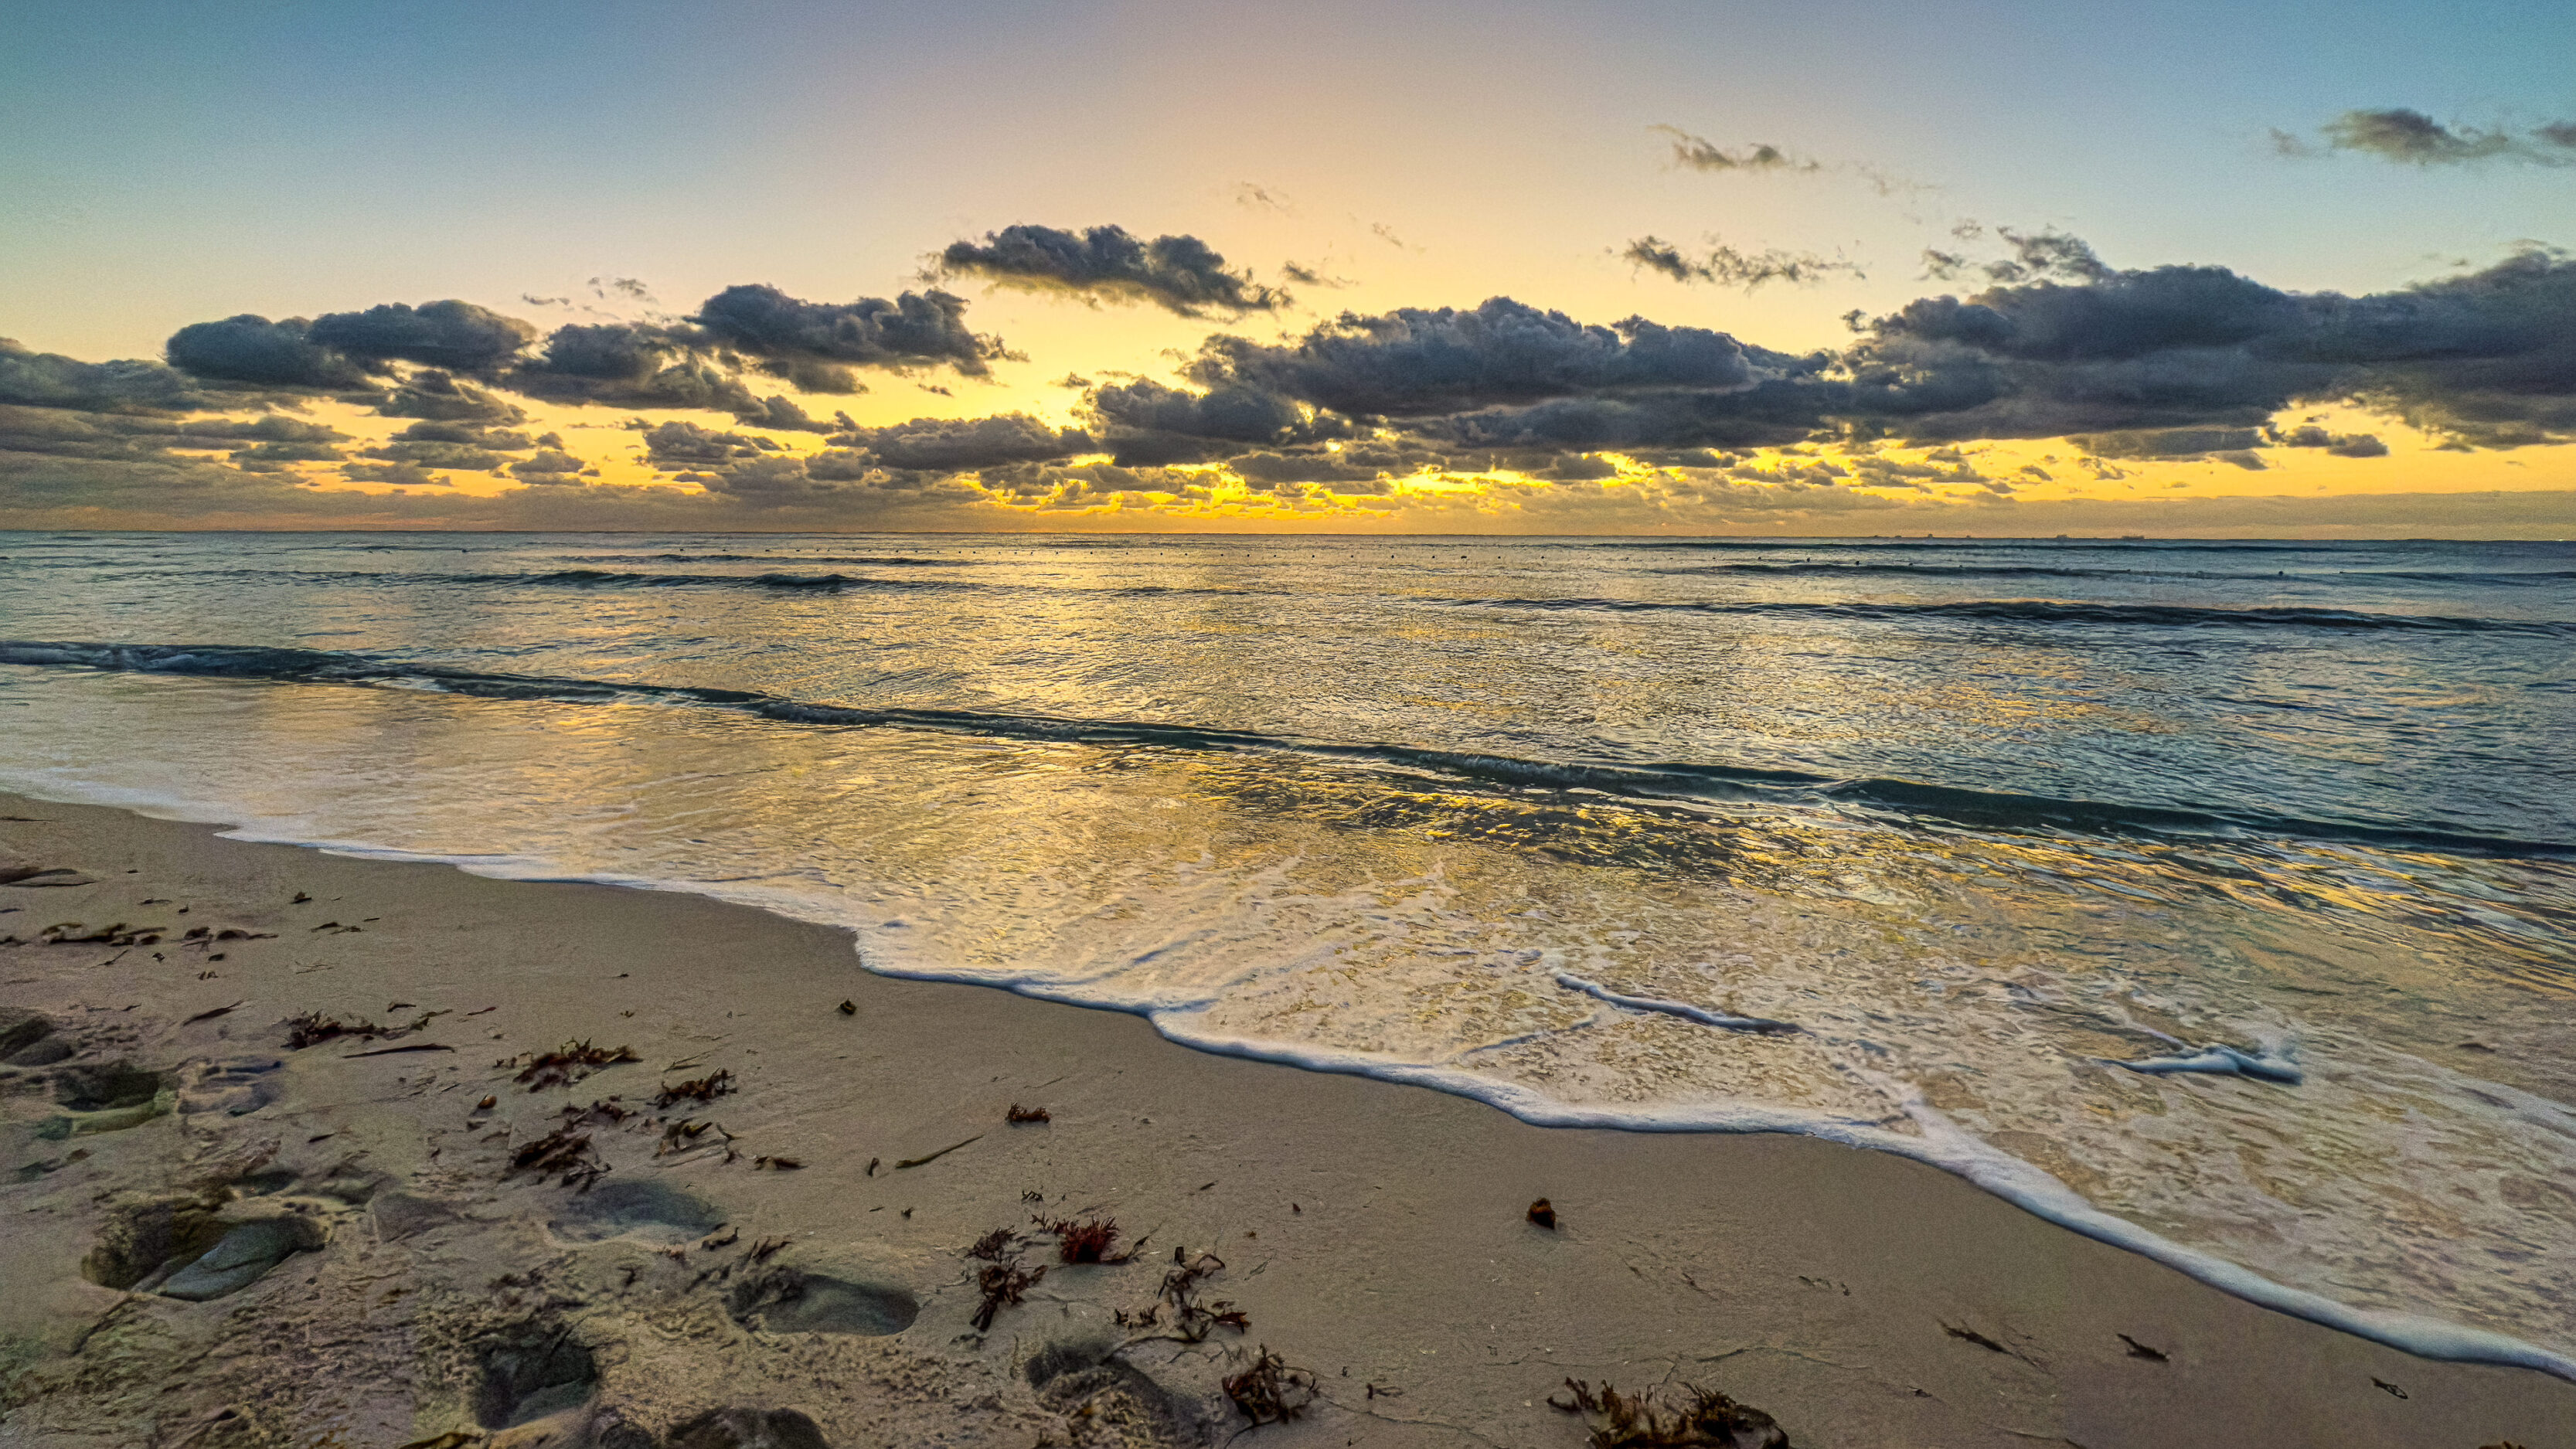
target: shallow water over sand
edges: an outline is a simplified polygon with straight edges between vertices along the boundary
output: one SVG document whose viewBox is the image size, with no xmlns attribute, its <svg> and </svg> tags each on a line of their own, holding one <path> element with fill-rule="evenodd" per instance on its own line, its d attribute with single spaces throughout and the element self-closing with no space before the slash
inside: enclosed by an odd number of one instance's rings
<svg viewBox="0 0 2576 1449">
<path fill-rule="evenodd" d="M 2117 1219 L 2345 1305 L 2427 1315 L 2576 1350 L 2576 1042 L 2567 1031 L 2576 963 L 2576 548 L 2560 545 L 1629 544 L 1586 542 L 14 535 L 1 552 L 0 786 L 242 823 L 252 835 L 460 859 L 497 873 L 589 876 L 702 890 L 858 929 L 871 965 L 1145 1012 L 1180 1040 L 1448 1084 L 1520 1110 L 1652 1126 L 1782 1126 L 2029 1164 Z"/>
</svg>

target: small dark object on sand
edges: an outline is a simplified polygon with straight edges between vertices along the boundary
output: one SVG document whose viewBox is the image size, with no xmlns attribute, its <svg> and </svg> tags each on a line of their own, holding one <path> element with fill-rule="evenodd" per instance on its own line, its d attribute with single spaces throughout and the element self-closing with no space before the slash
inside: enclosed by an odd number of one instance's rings
<svg viewBox="0 0 2576 1449">
<path fill-rule="evenodd" d="M 1122 1232 L 1113 1219 L 1103 1217 L 1080 1219 L 1050 1219 L 1034 1215 L 1031 1220 L 1040 1232 L 1056 1237 L 1061 1261 L 1067 1264 L 1114 1264 L 1128 1261 L 1134 1253 L 1113 1255 L 1110 1250 Z"/>
<path fill-rule="evenodd" d="M 1007 1109 L 1006 1122 L 1013 1125 L 1051 1122 L 1051 1114 L 1044 1108 L 1024 1108 L 1014 1103 Z"/>
<path fill-rule="evenodd" d="M 603 1067 L 640 1060 L 630 1047 L 599 1048 L 585 1040 L 565 1043 L 556 1050 L 527 1058 L 525 1066 L 515 1079 L 532 1092 L 555 1086 L 568 1085 Z"/>
<path fill-rule="evenodd" d="M 1248 1330 L 1248 1315 L 1228 1300 L 1203 1301 L 1197 1288 L 1202 1278 L 1227 1268 L 1222 1258 L 1203 1252 L 1193 1259 L 1176 1246 L 1175 1262 L 1181 1265 L 1167 1271 L 1158 1291 L 1158 1303 L 1138 1313 L 1117 1315 L 1126 1326 L 1150 1326 L 1158 1322 L 1160 1306 L 1167 1302 L 1174 1310 L 1174 1333 L 1168 1336 L 1188 1345 L 1203 1342 L 1214 1327 L 1225 1326 L 1241 1332 Z"/>
<path fill-rule="evenodd" d="M 1543 1197 L 1534 1201 L 1529 1207 L 1526 1214 L 1528 1221 L 1543 1228 L 1554 1230 L 1557 1226 L 1556 1214 L 1549 1199 Z"/>
<path fill-rule="evenodd" d="M 763 1155 L 754 1157 L 755 1168 L 767 1168 L 773 1170 L 785 1171 L 802 1169 L 804 1165 L 801 1160 L 793 1157 L 774 1155 Z"/>
<path fill-rule="evenodd" d="M 977 1280 L 983 1299 L 971 1322 L 978 1332 L 988 1331 L 1000 1307 L 1022 1303 L 1027 1289 L 1038 1283 L 1047 1271 L 1043 1265 L 1031 1271 L 1015 1259 L 990 1264 L 979 1271 Z"/>
<path fill-rule="evenodd" d="M 2164 1352 L 2142 1344 L 2124 1333 L 2115 1335 L 2126 1345 L 2129 1356 L 2157 1362 L 2169 1362 L 2169 1356 Z"/>
<path fill-rule="evenodd" d="M 1005 1227 L 995 1229 L 977 1240 L 965 1250 L 968 1257 L 990 1262 L 1002 1262 L 1011 1257 L 1019 1240 L 1014 1230 Z"/>
<path fill-rule="evenodd" d="M 1254 1425 L 1294 1420 L 1318 1397 L 1318 1388 L 1311 1372 L 1293 1367 L 1263 1346 L 1248 1369 L 1223 1381 L 1223 1391 Z"/>
<path fill-rule="evenodd" d="M 2409 1397 L 2408 1393 L 2401 1387 L 2373 1376 L 2372 1381 L 2374 1386 L 2396 1398 L 2403 1400 Z"/>
<path fill-rule="evenodd" d="M 764 1262 L 788 1245 L 790 1239 L 785 1237 L 759 1239 L 752 1248 L 748 1250 L 751 1262 Z"/>
<path fill-rule="evenodd" d="M 432 1043 L 417 1043 L 345 1054 L 342 1059 L 353 1059 L 397 1054 L 435 1052 L 454 1052 L 454 1047 Z"/>
<path fill-rule="evenodd" d="M 854 1016 L 858 1009 L 854 1000 L 846 999 L 839 1004 L 837 1010 L 844 1015 Z"/>
<path fill-rule="evenodd" d="M 904 1170 L 924 1165 L 979 1140 L 982 1134 L 978 1134 L 918 1158 L 898 1161 L 895 1165 L 895 1170 Z"/>
<path fill-rule="evenodd" d="M 496 1107 L 498 1099 L 496 1095 L 488 1094 L 478 1102 L 475 1111 L 487 1111 Z"/>
<path fill-rule="evenodd" d="M 657 1109 L 682 1101 L 708 1102 L 719 1096 L 732 1092 L 734 1079 L 729 1070 L 721 1069 L 706 1076 L 662 1086 L 654 1102 Z"/>
<path fill-rule="evenodd" d="M 1630 1399 L 1605 1382 L 1596 1393 L 1586 1382 L 1566 1379 L 1572 1402 L 1551 1396 L 1547 1402 L 1559 1411 L 1584 1415 L 1591 1429 L 1586 1449 L 1790 1449 L 1789 1440 L 1769 1414 L 1737 1402 L 1720 1392 L 1684 1385 L 1692 1401 L 1667 1414 L 1654 1401 L 1654 1390 Z"/>
<path fill-rule="evenodd" d="M 307 893 L 298 890 L 291 900 L 291 904 L 309 903 L 313 898 Z"/>
<path fill-rule="evenodd" d="M 1972 1328 L 1941 1321 L 1941 1325 L 1947 1335 L 2000 1354 L 2018 1357 L 2012 1350 Z"/>
<path fill-rule="evenodd" d="M 186 1019 L 182 1024 L 191 1025 L 226 1015 L 247 1003 L 238 1001 L 231 1004 L 201 1012 Z"/>
</svg>

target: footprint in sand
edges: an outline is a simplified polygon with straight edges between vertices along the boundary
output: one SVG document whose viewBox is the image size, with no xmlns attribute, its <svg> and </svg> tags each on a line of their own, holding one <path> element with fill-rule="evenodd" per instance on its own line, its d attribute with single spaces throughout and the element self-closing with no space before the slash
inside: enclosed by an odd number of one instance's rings
<svg viewBox="0 0 2576 1449">
<path fill-rule="evenodd" d="M 620 1238 L 673 1245 L 701 1238 L 723 1225 L 724 1219 L 712 1205 L 684 1190 L 656 1181 L 631 1179 L 606 1181 L 571 1199 L 547 1226 L 557 1238 L 575 1242 L 598 1242 Z"/>
<path fill-rule="evenodd" d="M 918 1316 L 918 1302 L 901 1288 L 871 1285 L 783 1266 L 762 1273 L 736 1286 L 727 1303 L 732 1317 L 743 1326 L 773 1333 L 822 1333 L 885 1337 L 906 1330 Z"/>
</svg>

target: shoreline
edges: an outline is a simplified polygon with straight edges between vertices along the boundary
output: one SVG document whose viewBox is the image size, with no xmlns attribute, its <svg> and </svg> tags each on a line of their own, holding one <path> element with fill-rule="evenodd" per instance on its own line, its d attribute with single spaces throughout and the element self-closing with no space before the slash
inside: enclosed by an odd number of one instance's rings
<svg viewBox="0 0 2576 1449">
<path fill-rule="evenodd" d="M 1542 1402 L 1561 1378 L 1702 1382 L 1775 1415 L 1795 1443 L 2152 1443 L 2164 1422 L 2221 1422 L 2246 1443 L 2528 1442 L 2576 1416 L 2576 1386 L 2535 1371 L 2426 1359 L 2265 1308 L 2054 1223 L 1922 1161 L 1801 1136 L 1537 1126 L 1472 1097 L 1214 1052 L 1159 1036 L 1143 1017 L 862 969 L 847 932 L 679 891 L 488 878 L 460 868 L 219 839 L 214 829 L 99 807 L 1 798 L 0 848 L 96 877 L 93 886 L 0 890 L 0 936 L 31 917 L 138 921 L 188 903 L 194 920 L 275 937 L 113 959 L 63 944 L 0 949 L 8 1004 L 46 1012 L 86 1064 L 117 1057 L 206 1086 L 209 1062 L 263 1056 L 270 1101 L 244 1112 L 178 1109 L 125 1130 L 81 1136 L 89 1157 L 16 1178 L 2 1332 L 43 1349 L 13 1376 L 0 1443 L 17 1443 L 29 1413 L 116 1418 L 122 1398 L 79 1388 L 81 1365 L 131 1323 L 203 1334 L 284 1296 L 286 1269 L 207 1305 L 120 1293 L 78 1276 L 109 1203 L 277 1136 L 271 1164 L 232 1180 L 231 1212 L 258 1198 L 310 1201 L 330 1241 L 286 1263 L 386 1273 L 454 1324 L 493 1310 L 480 1284 L 559 1260 L 571 1304 L 554 1308 L 599 1360 L 586 1435 L 604 1412 L 660 1432 L 712 1407 L 719 1390 L 812 1416 L 832 1443 L 1031 1443 L 1027 1431 L 1086 1434 L 1028 1370 L 1053 1349 L 1107 1342 L 1155 1296 L 1156 1266 L 1061 1266 L 977 1335 L 967 1244 L 1032 1214 L 1100 1208 L 1167 1249 L 1234 1245 L 1208 1292 L 1244 1306 L 1249 1332 L 1088 1363 L 1092 1398 L 1127 1405 L 1131 1443 L 1184 1443 L 1175 1414 L 1222 1437 L 1224 1356 L 1264 1344 L 1322 1373 L 1323 1399 L 1305 1419 L 1259 1431 L 1286 1443 L 1580 1443 L 1581 1427 Z M 710 1113 L 741 1146 L 662 1153 L 640 1128 L 593 1132 L 609 1184 L 665 1183 L 789 1246 L 777 1261 L 899 1287 L 919 1313 L 900 1333 L 772 1332 L 730 1314 L 724 1284 L 687 1283 L 715 1254 L 638 1228 L 587 1238 L 563 1227 L 584 1194 L 499 1180 L 496 1163 L 562 1120 L 565 1090 L 528 1091 L 497 1066 L 570 1040 L 628 1043 L 645 1059 L 571 1087 L 574 1102 L 614 1086 L 631 1112 L 655 1065 L 701 1054 L 736 1087 Z M 399 1393 L 357 1369 L 306 1379 L 301 1423 L 406 1420 L 389 1444 L 451 1431 L 472 1389 L 470 1368 Z M 452 1011 L 379 1058 L 282 1049 L 281 1020 L 307 1011 L 387 1017 L 388 1001 Z M 42 1156 L 43 1093 L 63 1066 L 10 1073 L 13 1166 Z M 421 1341 L 424 1322 L 376 1326 L 326 1293 L 297 1309 L 353 1341 Z M 880 1384 L 847 1400 L 811 1389 L 823 1360 Z M 418 1203 L 446 1222 L 388 1236 L 386 1203 Z M 364 1139 L 371 1166 L 305 1162 L 343 1134 Z M 683 1319 L 712 1347 L 682 1353 L 654 1326 Z M 1541 1196 L 1561 1215 L 1552 1231 L 1522 1215 Z M 1016 1105 L 1049 1108 L 1046 1124 L 1005 1124 Z"/>
</svg>

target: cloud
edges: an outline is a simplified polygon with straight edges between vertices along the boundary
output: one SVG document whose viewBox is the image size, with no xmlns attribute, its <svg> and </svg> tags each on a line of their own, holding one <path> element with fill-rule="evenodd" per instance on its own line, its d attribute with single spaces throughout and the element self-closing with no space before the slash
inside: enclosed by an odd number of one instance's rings
<svg viewBox="0 0 2576 1449">
<path fill-rule="evenodd" d="M 113 413 L 162 413 L 186 411 L 215 405 L 186 376 L 160 363 L 128 360 L 92 364 L 59 354 L 37 353 L 13 340 L 0 337 L 0 404 Z"/>
<path fill-rule="evenodd" d="M 892 368 L 944 365 L 966 375 L 985 375 L 988 362 L 1009 355 L 998 339 L 974 333 L 964 325 L 965 300 L 943 291 L 907 292 L 894 299 L 862 298 L 845 304 L 804 302 L 768 285 L 737 285 L 708 298 L 693 319 L 717 343 L 755 359 L 759 366 L 807 391 L 844 394 L 861 390 L 849 369 L 856 366 Z"/>
<path fill-rule="evenodd" d="M 1976 259 L 1965 254 L 1928 249 L 1922 253 L 1926 280 L 1950 281 L 1972 276 L 1999 285 L 2045 280 L 2081 282 L 2101 281 L 2115 275 L 2086 242 L 2051 228 L 2023 234 L 2007 227 L 1996 227 L 1993 234 L 2009 248 L 2010 256 Z M 1953 235 L 1967 241 L 1982 240 L 1986 230 L 1979 222 L 1965 221 L 1953 229 Z"/>
<path fill-rule="evenodd" d="M 1654 270 L 1683 283 L 1706 282 L 1753 291 L 1774 280 L 1804 286 L 1840 272 L 1859 278 L 1864 275 L 1856 264 L 1809 253 L 1791 253 L 1777 248 L 1749 254 L 1719 242 L 1703 259 L 1694 259 L 1651 234 L 1631 242 L 1621 255 L 1637 267 Z"/>
<path fill-rule="evenodd" d="M 1089 302 L 1149 303 L 1189 318 L 1273 310 L 1291 302 L 1288 293 L 1253 282 L 1251 272 L 1227 270 L 1224 257 L 1195 236 L 1166 234 L 1144 242 L 1116 225 L 1092 227 L 1080 233 L 1023 223 L 985 236 L 981 243 L 960 239 L 937 255 L 932 277 L 973 276 L 1005 286 L 1077 297 Z"/>
<path fill-rule="evenodd" d="M 434 421 L 509 424 L 523 421 L 526 415 L 521 408 L 490 391 L 461 383 L 443 371 L 423 370 L 388 391 L 378 400 L 376 411 L 382 416 L 415 418 Z"/>
<path fill-rule="evenodd" d="M 834 448 L 850 450 L 855 459 L 891 470 L 968 471 L 1008 464 L 1064 460 L 1096 448 L 1090 434 L 1078 429 L 1055 429 L 1021 412 L 974 419 L 915 419 L 905 423 L 873 428 L 851 428 L 828 439 Z"/>
<path fill-rule="evenodd" d="M 1655 125 L 1648 129 L 1671 136 L 1671 157 L 1675 164 L 1703 172 L 1787 172 L 1810 173 L 1825 169 L 1814 159 L 1794 157 L 1772 144 L 1756 143 L 1729 151 L 1708 140 L 1669 125 Z"/>
<path fill-rule="evenodd" d="M 660 465 L 713 465 L 733 460 L 754 458 L 779 451 L 779 444 L 767 437 L 720 432 L 686 421 L 670 421 L 644 431 L 649 460 Z"/>
<path fill-rule="evenodd" d="M 1746 348 L 1726 334 L 1690 327 L 1668 327 L 1636 316 L 1609 327 L 1577 323 L 1565 315 L 1498 296 L 1471 310 L 1405 308 L 1373 316 L 1346 312 L 1289 343 L 1267 345 L 1236 336 L 1211 337 L 1183 373 L 1203 386 L 1271 394 L 1347 414 L 1411 416 L 1581 393 L 1652 388 L 1732 388 L 1753 380 Z"/>
<path fill-rule="evenodd" d="M 171 366 L 200 378 L 301 390 L 341 389 L 365 386 L 370 381 L 363 367 L 309 338 L 309 326 L 302 318 L 274 322 L 255 314 L 241 314 L 222 320 L 190 324 L 179 329 L 165 344 L 165 357 Z"/>
<path fill-rule="evenodd" d="M 2548 122 L 2521 133 L 2502 125 L 2489 129 L 2444 125 L 2424 113 L 2409 108 L 2353 109 L 2324 124 L 2315 142 L 2280 130 L 2272 132 L 2276 149 L 2288 156 L 2309 157 L 2335 152 L 2355 153 L 2418 167 L 2464 165 L 2499 160 L 2553 166 L 2576 165 L 2576 121 Z"/>
<path fill-rule="evenodd" d="M 443 299 L 415 308 L 406 304 L 383 304 L 358 312 L 326 314 L 314 320 L 306 331 L 309 342 L 370 363 L 396 359 L 474 374 L 491 370 L 512 358 L 538 334 L 532 325 L 466 302 Z"/>
</svg>

